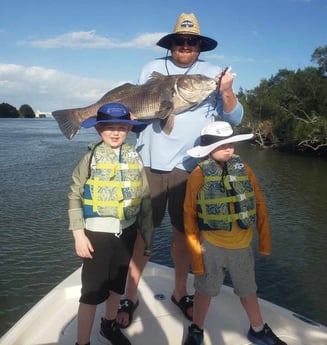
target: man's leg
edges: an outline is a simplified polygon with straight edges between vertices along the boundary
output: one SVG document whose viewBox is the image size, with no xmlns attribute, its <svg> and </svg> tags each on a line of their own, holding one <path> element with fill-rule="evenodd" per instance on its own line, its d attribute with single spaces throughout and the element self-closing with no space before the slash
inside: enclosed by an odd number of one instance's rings
<svg viewBox="0 0 327 345">
<path fill-rule="evenodd" d="M 178 302 L 183 296 L 187 295 L 186 283 L 187 279 L 188 271 L 189 273 L 190 263 L 189 256 L 186 245 L 185 235 L 173 227 L 173 231 L 171 247 L 171 255 L 173 259 L 174 263 L 175 271 L 175 288 L 173 292 L 175 298 Z"/>
<path fill-rule="evenodd" d="M 171 247 L 171 254 L 174 262 L 175 274 L 175 287 L 173 292 L 173 296 L 178 303 L 183 297 L 188 295 L 186 286 L 187 284 L 187 279 L 190 267 L 190 263 L 189 254 L 186 245 L 185 234 L 173 227 L 173 233 Z M 191 307 L 187 309 L 187 313 L 192 319 L 193 312 L 193 308 Z"/>
<path fill-rule="evenodd" d="M 168 210 L 173 226 L 171 249 L 171 255 L 174 262 L 175 274 L 175 287 L 173 293 L 172 299 L 174 303 L 179 305 L 179 306 L 190 320 L 193 314 L 193 300 L 188 296 L 187 289 L 187 279 L 190 267 L 190 260 L 185 238 L 184 229 L 183 207 L 186 189 L 186 185 L 189 175 L 189 173 L 180 169 L 175 168 L 169 175 Z"/>
<path fill-rule="evenodd" d="M 132 258 L 129 264 L 129 269 L 126 284 L 125 293 L 123 297 L 124 299 L 128 299 L 135 304 L 137 300 L 137 291 L 139 282 L 144 268 L 150 257 L 143 255 L 145 246 L 142 237 L 138 230 L 137 236 L 134 247 L 133 254 Z M 127 325 L 130 321 L 129 316 L 126 312 L 119 311 L 117 317 L 117 323 L 123 326 L 123 327 Z"/>
</svg>

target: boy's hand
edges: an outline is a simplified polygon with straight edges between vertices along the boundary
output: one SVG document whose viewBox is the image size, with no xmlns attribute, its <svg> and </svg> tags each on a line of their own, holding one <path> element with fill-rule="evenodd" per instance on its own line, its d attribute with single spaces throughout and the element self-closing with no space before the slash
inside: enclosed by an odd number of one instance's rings
<svg viewBox="0 0 327 345">
<path fill-rule="evenodd" d="M 93 247 L 90 241 L 84 232 L 84 229 L 76 229 L 78 230 L 73 230 L 73 235 L 75 242 L 75 249 L 78 256 L 84 258 L 92 258 L 92 254 L 94 251 Z"/>
</svg>

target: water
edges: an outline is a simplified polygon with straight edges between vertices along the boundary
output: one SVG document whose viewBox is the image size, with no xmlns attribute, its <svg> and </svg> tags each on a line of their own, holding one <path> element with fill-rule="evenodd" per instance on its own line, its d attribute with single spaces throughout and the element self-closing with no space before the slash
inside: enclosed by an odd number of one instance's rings
<svg viewBox="0 0 327 345">
<path fill-rule="evenodd" d="M 97 134 L 92 130 L 83 130 L 70 142 L 60 132 L 55 121 L 50 119 L 0 119 L 0 174 L 2 183 L 0 197 L 0 336 L 6 331 L 46 293 L 80 265 L 80 259 L 75 255 L 72 237 L 68 229 L 67 198 L 72 170 L 80 158 L 85 153 L 88 143 L 99 140 Z M 326 228 L 327 220 L 326 205 L 327 183 L 325 177 L 327 162 L 316 158 L 300 157 L 269 151 L 261 151 L 242 144 L 237 150 L 253 168 L 264 192 L 270 214 L 273 242 L 273 254 L 268 257 L 256 256 L 257 278 L 259 296 L 327 325 L 327 277 L 325 272 L 327 235 Z M 170 235 L 169 220 L 165 219 L 162 225 L 156 232 L 152 261 L 172 266 L 169 249 Z M 257 253 L 256 237 L 253 246 Z"/>
</svg>

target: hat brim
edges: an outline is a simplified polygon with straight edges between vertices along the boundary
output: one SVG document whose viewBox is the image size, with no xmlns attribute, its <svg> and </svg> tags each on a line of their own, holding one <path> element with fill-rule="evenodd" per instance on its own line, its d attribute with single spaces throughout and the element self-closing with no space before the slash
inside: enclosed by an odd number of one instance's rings
<svg viewBox="0 0 327 345">
<path fill-rule="evenodd" d="M 167 49 L 171 49 L 172 41 L 176 36 L 179 36 L 184 34 L 187 35 L 193 36 L 199 38 L 201 41 L 200 51 L 202 52 L 214 50 L 218 44 L 219 43 L 215 40 L 208 37 L 196 34 L 192 34 L 189 32 L 178 32 L 180 33 L 175 33 L 169 34 L 161 38 L 161 39 L 155 44 L 163 48 Z"/>
<path fill-rule="evenodd" d="M 196 146 L 191 149 L 187 150 L 188 155 L 195 158 L 202 158 L 208 155 L 214 150 L 220 146 L 230 143 L 244 141 L 253 138 L 253 134 L 249 134 L 244 134 L 233 136 L 230 137 L 216 142 L 212 144 L 205 146 L 199 146 L 201 145 Z"/>
<path fill-rule="evenodd" d="M 136 133 L 138 133 L 142 131 L 146 128 L 147 124 L 147 123 L 142 122 L 133 120 L 123 120 L 119 119 L 115 120 L 114 119 L 106 120 L 97 120 L 96 117 L 92 117 L 85 120 L 81 123 L 81 127 L 86 128 L 90 128 L 100 123 L 104 123 L 123 124 L 128 124 L 133 126 L 131 130 L 132 131 Z"/>
</svg>

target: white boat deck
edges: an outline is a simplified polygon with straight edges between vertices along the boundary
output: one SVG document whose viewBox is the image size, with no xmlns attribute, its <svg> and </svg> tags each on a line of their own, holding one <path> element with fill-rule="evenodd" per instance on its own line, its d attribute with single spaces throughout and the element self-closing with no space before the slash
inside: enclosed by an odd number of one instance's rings
<svg viewBox="0 0 327 345">
<path fill-rule="evenodd" d="M 134 314 L 134 321 L 124 332 L 129 338 L 133 345 L 181 345 L 190 323 L 170 300 L 170 296 L 173 289 L 173 269 L 164 266 L 148 263 L 139 286 L 139 306 Z M 80 268 L 54 289 L 38 303 L 11 329 L 0 339 L 0 345 L 50 345 L 54 344 L 69 345 L 75 344 L 76 338 L 76 316 L 80 291 Z M 204 345 L 249 345 L 246 335 L 249 326 L 247 318 L 237 297 L 233 293 L 231 288 L 224 286 L 220 295 L 212 300 L 206 321 Z M 265 320 L 271 327 L 275 333 L 289 345 L 327 345 L 327 327 L 318 324 L 314 325 L 294 317 L 292 312 L 260 299 L 261 308 Z M 99 334 L 100 317 L 104 315 L 104 303 L 98 307 L 91 340 L 91 345 L 109 344 Z M 189 291 L 193 291 L 192 284 L 192 279 L 189 279 Z"/>
</svg>

